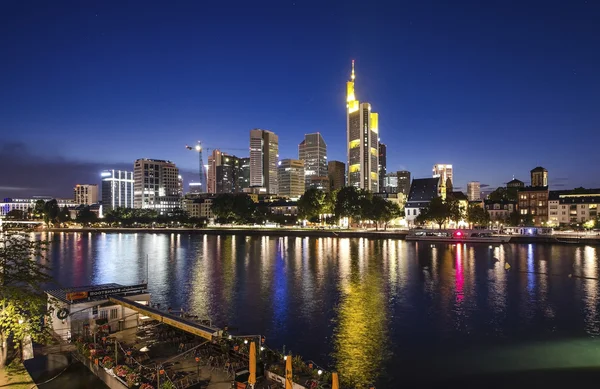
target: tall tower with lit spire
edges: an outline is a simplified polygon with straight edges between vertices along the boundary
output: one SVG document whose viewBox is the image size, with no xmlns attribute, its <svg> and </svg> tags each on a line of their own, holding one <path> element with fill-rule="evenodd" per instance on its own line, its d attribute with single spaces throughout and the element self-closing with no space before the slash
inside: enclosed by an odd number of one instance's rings
<svg viewBox="0 0 600 389">
<path fill-rule="evenodd" d="M 354 59 L 352 65 L 351 79 L 347 83 L 347 161 L 348 159 L 347 184 L 353 186 L 375 192 L 379 191 L 378 169 L 379 161 L 379 153 L 378 114 L 371 111 L 371 105 L 366 102 L 361 103 L 356 99 L 354 86 L 355 76 Z"/>
</svg>

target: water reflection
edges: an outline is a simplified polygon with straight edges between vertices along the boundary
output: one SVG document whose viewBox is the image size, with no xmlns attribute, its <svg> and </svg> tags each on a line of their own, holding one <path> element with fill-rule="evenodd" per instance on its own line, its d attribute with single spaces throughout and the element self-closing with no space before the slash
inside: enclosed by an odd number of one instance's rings
<svg viewBox="0 0 600 389">
<path fill-rule="evenodd" d="M 371 253 L 367 242 L 361 239 L 357 242 L 352 242 L 350 248 L 351 257 L 340 260 L 350 262 L 350 271 L 346 278 L 341 280 L 341 294 L 340 303 L 337 309 L 337 326 L 334 337 L 334 356 L 341 381 L 351 387 L 365 387 L 369 382 L 373 382 L 381 372 L 384 358 L 386 353 L 387 333 L 385 293 L 381 270 L 383 258 Z"/>
<path fill-rule="evenodd" d="M 323 365 L 336 366 L 343 382 L 353 386 L 373 382 L 382 387 L 394 387 L 394 382 L 413 376 L 472 373 L 486 364 L 485 360 L 467 363 L 456 354 L 475 346 L 489 349 L 487 355 L 494 355 L 494 346 L 568 337 L 586 339 L 600 334 L 599 256 L 597 247 L 514 245 L 450 245 L 384 240 L 321 238 L 216 236 L 162 233 L 112 234 L 45 233 L 38 236 L 52 242 L 48 260 L 53 268 L 53 276 L 66 286 L 114 282 L 128 284 L 140 282 L 148 277 L 152 300 L 165 307 L 184 308 L 219 325 L 227 324 L 241 332 L 266 335 L 269 346 L 291 350 Z"/>
</svg>

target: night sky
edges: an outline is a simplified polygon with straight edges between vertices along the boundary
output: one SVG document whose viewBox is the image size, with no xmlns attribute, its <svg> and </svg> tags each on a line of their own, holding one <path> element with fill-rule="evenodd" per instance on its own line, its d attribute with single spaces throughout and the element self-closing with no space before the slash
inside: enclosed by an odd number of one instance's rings
<svg viewBox="0 0 600 389">
<path fill-rule="evenodd" d="M 351 60 L 355 58 L 357 99 L 370 102 L 380 115 L 380 137 L 388 147 L 388 172 L 406 168 L 416 177 L 429 177 L 434 163 L 453 163 L 456 186 L 466 189 L 466 181 L 477 180 L 493 189 L 514 176 L 529 183 L 529 170 L 538 165 L 548 168 L 551 188 L 600 187 L 600 153 L 600 1 L 386 1 L 185 1 L 175 2 L 73 1 L 4 1 L 0 2 L 0 198 L 40 194 L 70 197 L 75 183 L 98 183 L 101 168 L 132 168 L 135 158 L 170 159 L 183 169 L 188 182 L 197 167 L 197 156 L 183 147 L 200 139 L 208 147 L 248 149 L 250 128 L 270 129 L 280 136 L 280 158 L 297 158 L 297 146 L 305 133 L 320 131 L 328 145 L 328 160 L 346 160 L 345 83 L 349 77 Z M 231 151 L 241 157 L 248 152 Z"/>
</svg>

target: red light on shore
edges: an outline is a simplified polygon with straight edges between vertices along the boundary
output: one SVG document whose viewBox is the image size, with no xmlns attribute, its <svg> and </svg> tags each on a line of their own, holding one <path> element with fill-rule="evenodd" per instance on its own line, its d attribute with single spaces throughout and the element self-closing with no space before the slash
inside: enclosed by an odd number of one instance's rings
<svg viewBox="0 0 600 389">
<path fill-rule="evenodd" d="M 456 237 L 460 237 L 462 236 L 462 232 L 460 231 L 456 231 L 455 234 Z"/>
</svg>

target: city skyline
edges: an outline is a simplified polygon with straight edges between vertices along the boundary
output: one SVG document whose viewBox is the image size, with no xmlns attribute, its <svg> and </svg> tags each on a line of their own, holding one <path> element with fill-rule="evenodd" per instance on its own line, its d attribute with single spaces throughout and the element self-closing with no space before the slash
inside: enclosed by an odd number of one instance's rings
<svg viewBox="0 0 600 389">
<path fill-rule="evenodd" d="M 550 188 L 600 187 L 599 178 L 587 171 L 599 161 L 593 147 L 600 141 L 597 85 L 600 79 L 594 70 L 600 63 L 596 50 L 598 5 L 548 5 L 531 20 L 514 16 L 510 6 L 495 5 L 495 14 L 465 6 L 386 6 L 361 16 L 366 21 L 381 18 L 388 32 L 369 31 L 359 26 L 346 37 L 330 31 L 357 17 L 342 6 L 326 5 L 317 16 L 308 4 L 278 5 L 262 15 L 259 9 L 242 5 L 244 18 L 213 3 L 207 8 L 218 16 L 230 15 L 239 27 L 193 24 L 189 31 L 176 27 L 189 25 L 207 6 L 178 5 L 180 12 L 164 14 L 164 7 L 149 5 L 140 13 L 136 7 L 113 8 L 109 5 L 42 5 L 34 10 L 17 3 L 5 7 L 6 22 L 0 28 L 7 38 L 0 46 L 10 59 L 0 76 L 5 92 L 0 99 L 0 131 L 7 135 L 0 144 L 0 161 L 7 169 L 0 185 L 1 196 L 55 195 L 67 197 L 75 184 L 100 184 L 99 173 L 106 169 L 131 170 L 135 158 L 171 159 L 182 170 L 186 184 L 197 174 L 197 158 L 181 147 L 194 138 L 213 148 L 247 148 L 247 132 L 253 128 L 266 128 L 279 135 L 280 158 L 294 157 L 296 148 L 305 133 L 320 132 L 328 146 L 328 159 L 346 161 L 344 95 L 350 60 L 355 59 L 360 72 L 360 100 L 375 102 L 380 118 L 380 138 L 388 146 L 387 171 L 409 170 L 414 178 L 429 177 L 431 164 L 443 161 L 453 165 L 458 177 L 455 188 L 465 191 L 467 181 L 481 181 L 482 191 L 502 185 L 514 176 L 527 183 L 530 168 L 544 165 L 550 172 Z M 527 131 L 545 145 L 541 150 L 531 151 L 517 136 Z M 279 20 L 260 31 L 252 31 L 244 20 L 257 20 Z M 327 14 L 327 29 L 306 30 L 301 27 Z M 579 135 L 587 141 L 575 148 L 563 147 L 568 133 Z M 156 40 L 156 20 L 172 27 L 165 39 Z M 481 30 L 480 36 L 466 36 L 464 25 Z M 282 39 L 292 39 L 288 49 L 278 50 Z M 222 38 L 197 42 L 204 33 Z M 321 53 L 319 62 L 309 60 L 314 53 Z M 401 15 L 397 23 L 392 23 L 391 15 Z M 212 53 L 210 62 L 200 52 Z M 51 28 L 57 23 L 64 27 L 58 31 Z M 33 29 L 20 29 L 31 22 Z M 531 5 L 520 8 L 524 15 Z M 438 43 L 441 32 L 446 38 Z"/>
</svg>

